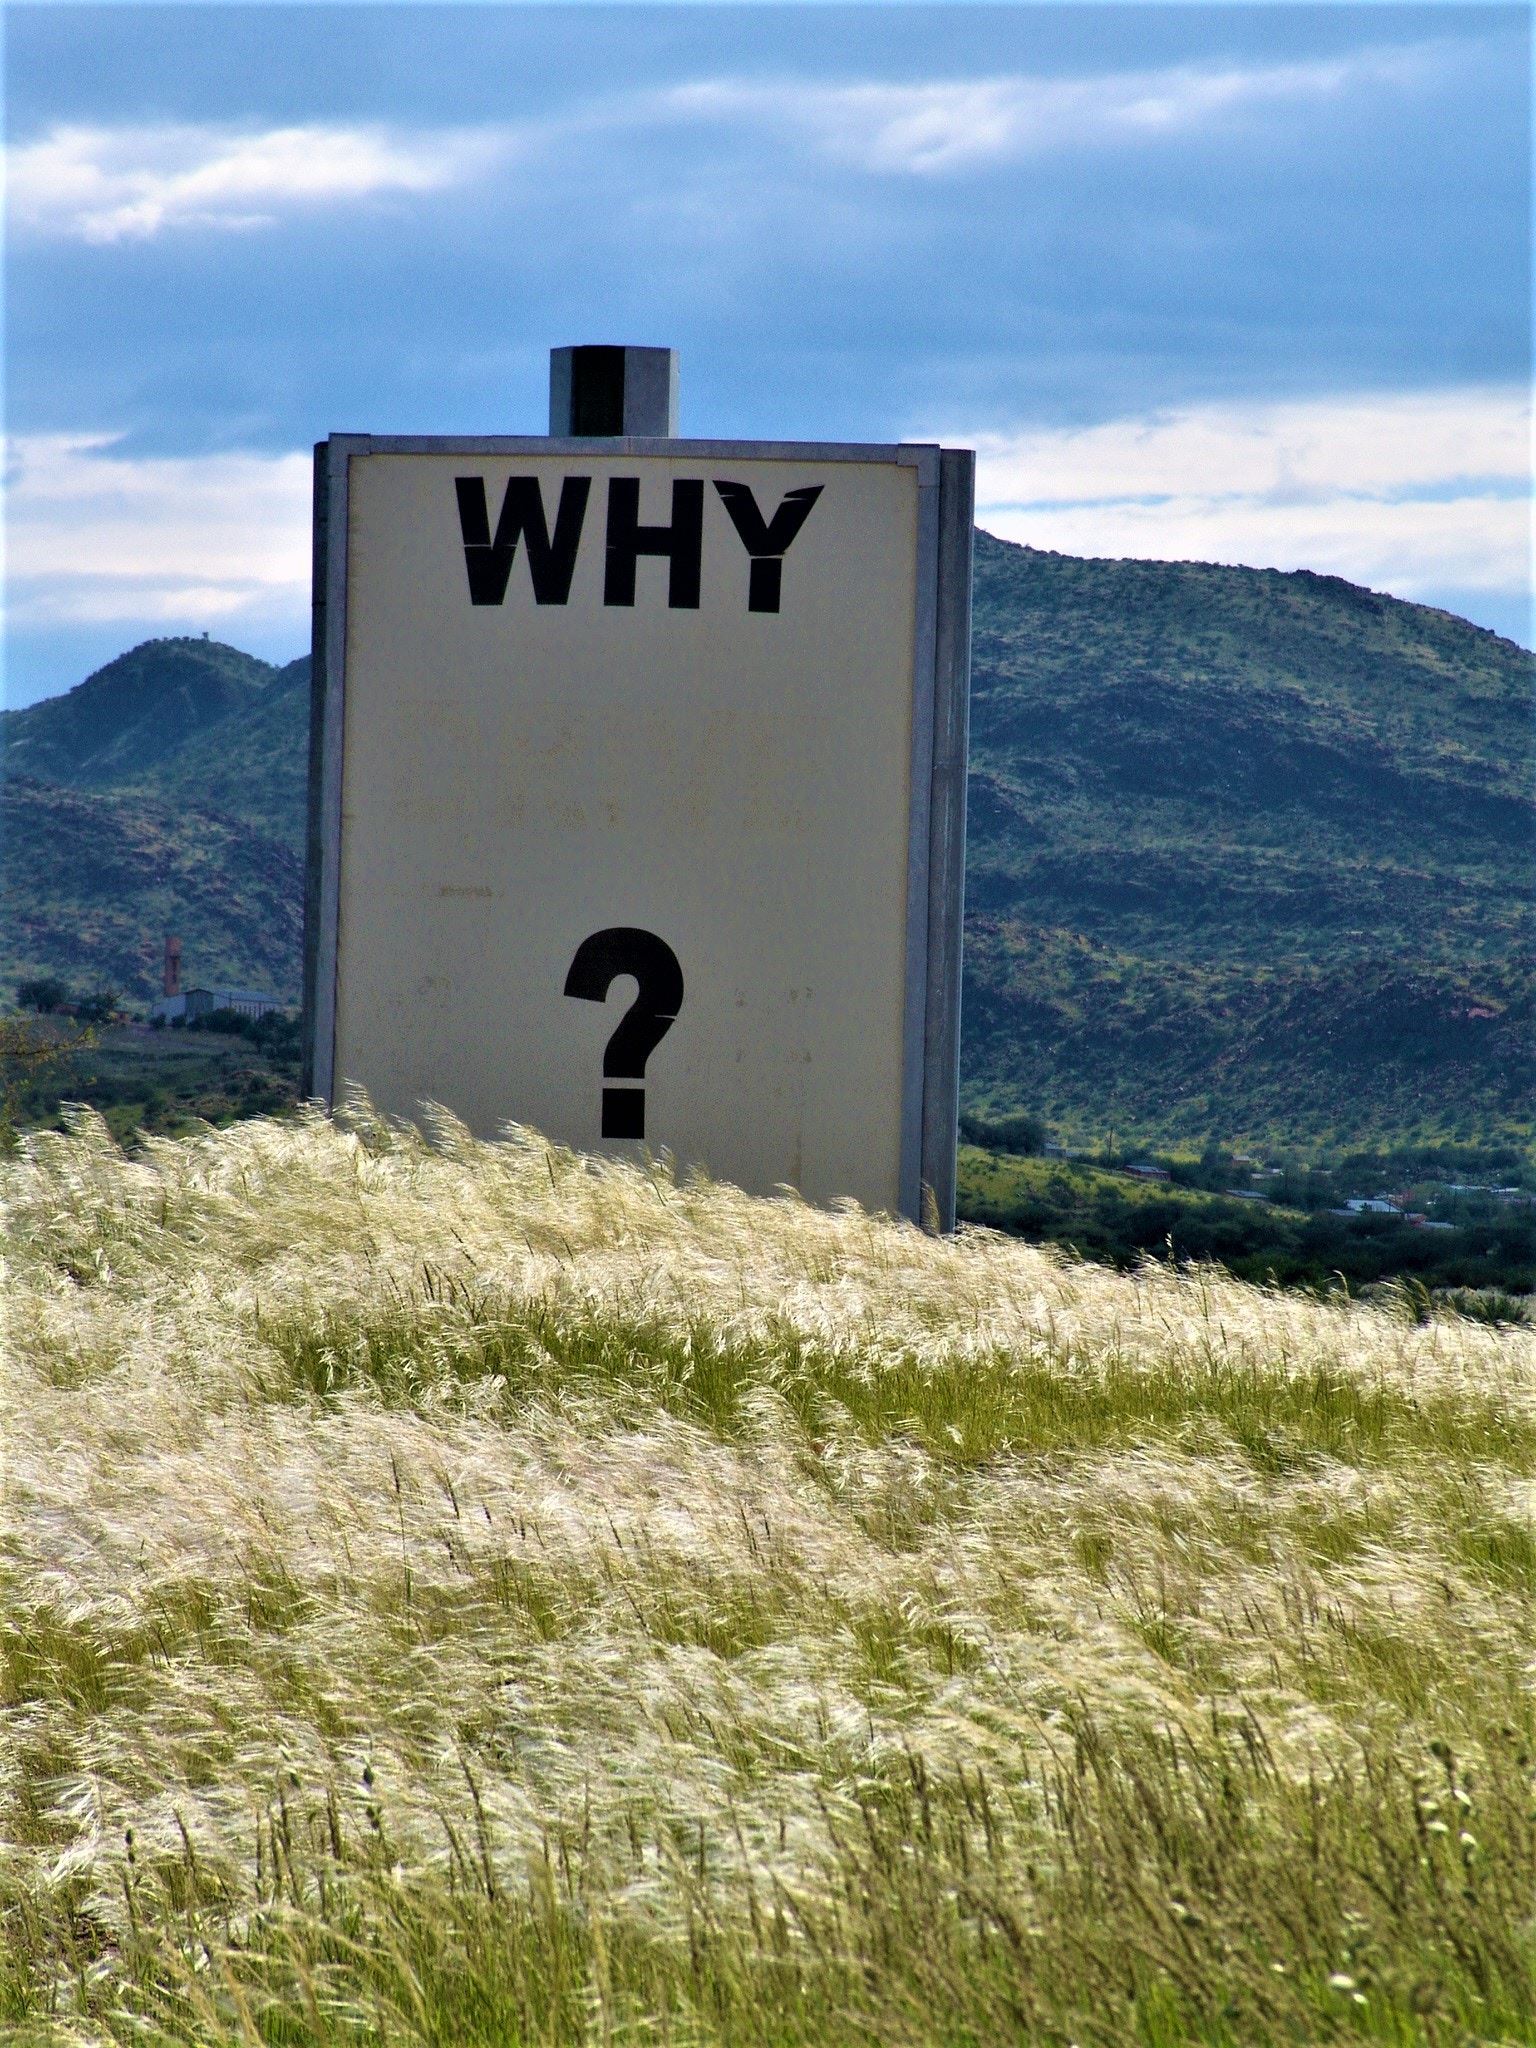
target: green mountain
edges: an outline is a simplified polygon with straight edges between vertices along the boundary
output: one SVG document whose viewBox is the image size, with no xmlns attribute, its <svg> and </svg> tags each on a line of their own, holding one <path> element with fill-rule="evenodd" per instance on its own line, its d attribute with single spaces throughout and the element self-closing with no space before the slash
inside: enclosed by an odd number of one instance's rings
<svg viewBox="0 0 1536 2048">
<path fill-rule="evenodd" d="M 121 655 L 66 694 L 4 715 L 6 771 L 78 788 L 112 788 L 134 784 L 203 735 L 255 708 L 277 671 L 268 664 L 227 645 L 199 638 L 149 641 Z"/>
<path fill-rule="evenodd" d="M 258 827 L 302 859 L 307 797 L 310 658 L 306 655 L 272 672 L 258 696 L 225 719 L 206 725 L 166 751 L 139 779 L 140 786 L 168 803 L 208 809 Z"/>
<path fill-rule="evenodd" d="M 1378 596 L 1334 578 L 1189 564 L 1083 561 L 977 535 L 964 1059 L 966 1102 L 980 1111 L 1036 1110 L 1070 1137 L 1374 1140 L 1398 1134 L 1518 1137 L 1530 1131 L 1536 806 L 1532 800 L 1532 655 L 1447 613 Z"/>
<path fill-rule="evenodd" d="M 1077 560 L 977 536 L 963 1083 L 966 1107 L 987 1117 L 1032 1111 L 1069 1141 L 1382 1143 L 1450 1137 L 1497 1142 L 1529 1139 L 1536 947 L 1531 654 L 1462 620 L 1325 577 L 1184 564 Z M 299 987 L 308 659 L 277 669 L 217 643 L 176 639 L 136 647 L 67 695 L 4 717 L 10 942 L 0 973 L 47 970 L 113 981 L 141 1000 L 154 992 L 162 933 L 181 933 L 188 973 Z"/>
<path fill-rule="evenodd" d="M 250 825 L 208 810 L 168 806 L 133 791 L 91 792 L 9 774 L 0 788 L 0 827 L 6 854 L 0 874 L 0 917 L 5 931 L 7 995 L 20 974 L 57 973 L 80 993 L 104 983 L 140 1002 L 159 992 L 164 934 L 182 935 L 187 980 L 269 988 L 297 1000 L 302 945 L 303 865 L 294 849 Z"/>
<path fill-rule="evenodd" d="M 139 1002 L 158 992 L 164 935 L 181 935 L 188 979 L 269 987 L 296 1000 L 301 978 L 305 782 L 307 772 L 308 656 L 281 669 L 220 643 L 195 638 L 149 641 L 117 658 L 67 694 L 5 715 L 0 722 L 5 768 L 0 803 L 5 852 L 0 895 L 4 910 L 0 988 L 24 974 L 57 973 L 77 987 L 107 983 Z"/>
</svg>

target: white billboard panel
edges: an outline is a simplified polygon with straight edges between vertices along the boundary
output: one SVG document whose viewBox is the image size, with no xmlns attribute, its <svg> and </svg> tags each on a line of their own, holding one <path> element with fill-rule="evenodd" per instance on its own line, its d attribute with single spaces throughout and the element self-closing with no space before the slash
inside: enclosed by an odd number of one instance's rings
<svg viewBox="0 0 1536 2048">
<path fill-rule="evenodd" d="M 487 1135 L 510 1118 L 582 1149 L 661 1149 L 757 1192 L 781 1185 L 917 1215 L 926 1180 L 943 1219 L 952 1201 L 970 503 L 970 460 L 931 448 L 857 449 L 644 441 L 436 441 L 335 437 L 317 452 L 316 698 L 308 954 L 311 1088 L 327 1099 L 353 1079 L 392 1113 L 437 1099 Z"/>
</svg>

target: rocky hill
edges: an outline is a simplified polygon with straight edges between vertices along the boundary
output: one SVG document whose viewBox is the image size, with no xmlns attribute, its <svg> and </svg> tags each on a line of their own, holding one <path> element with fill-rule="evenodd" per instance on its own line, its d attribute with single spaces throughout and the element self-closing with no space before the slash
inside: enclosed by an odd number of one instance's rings
<svg viewBox="0 0 1536 2048">
<path fill-rule="evenodd" d="M 1391 1142 L 1451 1137 L 1502 1143 L 1531 1134 L 1535 845 L 1531 653 L 1462 620 L 1323 577 L 1201 565 L 1077 560 L 977 536 L 963 1087 L 968 1108 L 991 1116 L 1033 1111 L 1069 1140 Z M 146 642 L 62 697 L 4 717 L 8 936 L 0 973 L 50 970 L 151 995 L 163 931 L 181 933 L 189 971 L 299 988 L 308 658 L 278 670 L 217 642 Z"/>
<path fill-rule="evenodd" d="M 1339 1138 L 1340 1142 L 1529 1131 L 1532 1068 L 1533 697 L 1536 663 L 1526 650 L 1449 614 L 1376 595 L 1333 578 L 1191 564 L 1086 561 L 977 538 L 964 1090 L 972 1106 L 1000 1112 L 1028 1104 L 1077 1137 Z"/>
<path fill-rule="evenodd" d="M 159 992 L 163 938 L 169 931 L 182 935 L 189 979 L 268 988 L 297 1001 L 302 943 L 303 865 L 292 844 L 237 818 L 206 808 L 167 804 L 137 790 L 88 791 L 9 774 L 0 788 L 0 825 L 6 853 L 0 872 L 0 911 L 7 949 L 5 993 L 25 974 L 56 973 L 79 993 L 106 984 L 136 1002 Z"/>
<path fill-rule="evenodd" d="M 307 771 L 308 657 L 280 669 L 216 641 L 172 639 L 147 642 L 117 658 L 65 695 L 4 715 L 0 730 L 5 766 L 0 802 L 4 847 L 2 988 L 24 973 L 55 972 L 76 986 L 106 982 L 138 1002 L 158 991 L 162 939 L 171 930 L 182 936 L 188 975 L 271 988 L 297 1001 L 301 975 L 305 784 Z"/>
<path fill-rule="evenodd" d="M 65 694 L 5 715 L 3 730 L 7 772 L 78 788 L 118 788 L 151 779 L 212 729 L 240 730 L 241 714 L 254 710 L 277 672 L 271 665 L 230 646 L 204 639 L 165 639 L 148 641 L 118 657 Z"/>
</svg>

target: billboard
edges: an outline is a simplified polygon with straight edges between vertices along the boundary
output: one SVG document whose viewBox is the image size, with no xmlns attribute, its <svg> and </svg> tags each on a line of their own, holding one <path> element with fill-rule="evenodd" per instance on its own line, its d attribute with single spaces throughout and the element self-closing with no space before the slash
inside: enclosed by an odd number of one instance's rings
<svg viewBox="0 0 1536 2048">
<path fill-rule="evenodd" d="M 582 1150 L 661 1150 L 757 1193 L 781 1186 L 947 1223 L 953 1203 L 972 497 L 971 455 L 930 446 L 834 446 L 639 439 L 426 439 L 344 435 L 317 448 L 314 708 L 306 959 L 307 1089 L 328 1101 L 354 1080 L 392 1114 L 438 1100 L 486 1136 L 511 1119 Z"/>
</svg>

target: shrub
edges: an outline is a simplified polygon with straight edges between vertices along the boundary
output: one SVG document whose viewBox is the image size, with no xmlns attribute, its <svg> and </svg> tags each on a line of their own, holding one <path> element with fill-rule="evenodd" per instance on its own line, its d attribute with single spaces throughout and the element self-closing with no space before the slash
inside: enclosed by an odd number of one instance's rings
<svg viewBox="0 0 1536 2048">
<path fill-rule="evenodd" d="M 79 999 L 74 1005 L 75 1015 L 82 1022 L 92 1024 L 105 1024 L 119 1013 L 119 996 L 116 990 L 104 986 Z"/>
<path fill-rule="evenodd" d="M 56 976 L 41 976 L 21 980 L 17 985 L 16 998 L 20 1006 L 42 1014 L 61 1012 L 69 1002 L 70 993 L 66 984 Z"/>
</svg>

